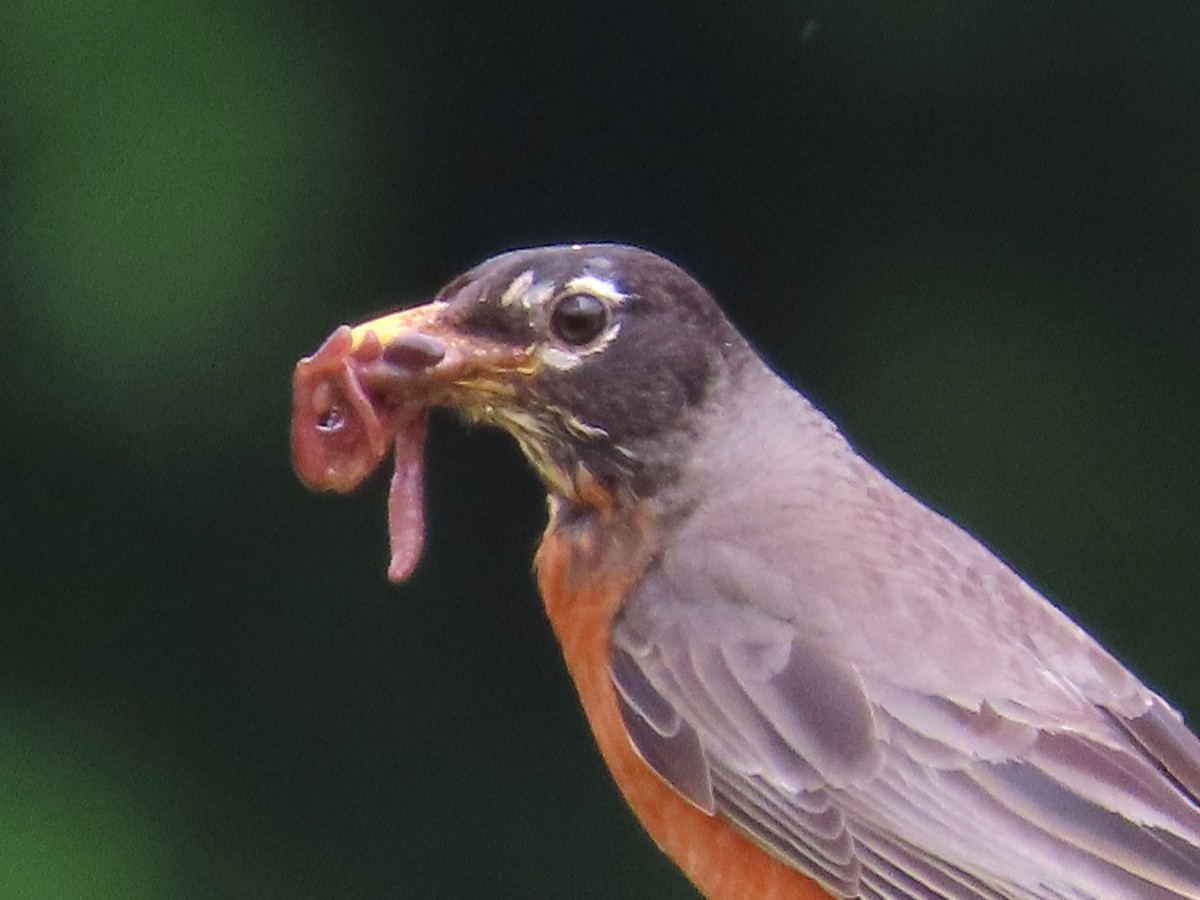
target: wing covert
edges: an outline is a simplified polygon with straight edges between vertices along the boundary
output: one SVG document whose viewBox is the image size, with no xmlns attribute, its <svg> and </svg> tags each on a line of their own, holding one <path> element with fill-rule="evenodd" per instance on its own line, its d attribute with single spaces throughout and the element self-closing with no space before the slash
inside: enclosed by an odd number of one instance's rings
<svg viewBox="0 0 1200 900">
<path fill-rule="evenodd" d="M 859 673 L 857 667 L 807 639 L 796 623 L 777 617 L 744 596 L 729 596 L 697 576 L 675 581 L 669 568 L 656 566 L 643 578 L 614 621 L 610 669 L 630 738 L 650 767 L 702 810 L 723 816 L 770 852 L 825 884 L 836 896 L 896 900 L 923 898 L 1035 900 L 1054 898 L 1200 898 L 1200 812 L 1193 792 L 1200 774 L 1200 743 L 1161 700 L 1142 718 L 1124 719 L 1096 706 L 1093 718 L 1073 719 L 1056 730 L 1036 715 L 1009 714 L 1001 699 L 974 709 Z"/>
</svg>

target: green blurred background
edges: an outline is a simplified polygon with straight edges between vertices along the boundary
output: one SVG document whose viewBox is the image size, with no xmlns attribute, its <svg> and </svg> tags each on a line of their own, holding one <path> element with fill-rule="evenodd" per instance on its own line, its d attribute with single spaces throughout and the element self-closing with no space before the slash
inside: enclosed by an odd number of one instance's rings
<svg viewBox="0 0 1200 900">
<path fill-rule="evenodd" d="M 834 415 L 863 450 L 901 481 L 980 535 L 1176 703 L 1200 719 L 1200 524 L 1198 313 L 1200 234 L 1200 7 L 1193 3 L 833 0 L 675 3 L 232 2 L 7 0 L 0 8 L 0 351 L 4 396 L 0 586 L 0 898 L 684 898 L 695 896 L 639 833 L 600 768 L 534 593 L 527 567 L 542 521 L 541 492 L 508 440 L 439 419 L 429 445 L 430 531 L 425 563 L 405 588 L 386 584 L 384 482 L 377 478 L 349 500 L 310 496 L 291 476 L 287 443 L 290 368 L 337 324 L 423 297 L 474 261 L 511 246 L 586 239 L 624 239 L 662 251 L 701 276 L 770 360 Z"/>
</svg>

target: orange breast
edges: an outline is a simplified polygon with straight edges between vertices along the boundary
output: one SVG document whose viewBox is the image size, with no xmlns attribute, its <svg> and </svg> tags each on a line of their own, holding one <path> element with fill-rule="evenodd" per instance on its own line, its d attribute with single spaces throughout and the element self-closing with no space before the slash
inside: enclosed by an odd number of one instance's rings
<svg viewBox="0 0 1200 900">
<path fill-rule="evenodd" d="M 630 569 L 629 562 L 644 555 L 623 541 L 613 551 L 594 530 L 570 537 L 548 529 L 535 561 L 542 598 L 600 751 L 623 795 L 651 837 L 709 900 L 829 900 L 830 895 L 811 880 L 772 857 L 721 818 L 705 814 L 680 797 L 638 755 L 624 729 L 608 670 L 610 624 L 621 600 L 644 566 L 644 561 Z"/>
</svg>

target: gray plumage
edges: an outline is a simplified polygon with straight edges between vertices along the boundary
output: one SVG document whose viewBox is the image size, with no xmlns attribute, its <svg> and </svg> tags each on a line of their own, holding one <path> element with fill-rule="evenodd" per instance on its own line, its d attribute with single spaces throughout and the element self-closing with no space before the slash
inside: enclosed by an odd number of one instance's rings
<svg viewBox="0 0 1200 900">
<path fill-rule="evenodd" d="M 690 493 L 663 499 L 678 510 L 670 540 L 627 600 L 614 623 L 611 671 L 631 738 L 644 758 L 691 803 L 730 820 L 779 857 L 814 876 L 838 897 L 1035 899 L 1200 898 L 1200 743 L 1171 708 L 975 539 L 901 490 L 860 457 L 821 413 L 760 364 L 745 366 L 708 398 L 722 410 L 696 435 L 681 482 Z"/>
</svg>

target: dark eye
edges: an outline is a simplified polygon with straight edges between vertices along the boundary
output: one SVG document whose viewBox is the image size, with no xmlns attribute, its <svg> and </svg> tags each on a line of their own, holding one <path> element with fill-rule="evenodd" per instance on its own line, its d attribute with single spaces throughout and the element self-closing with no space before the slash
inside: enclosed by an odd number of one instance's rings
<svg viewBox="0 0 1200 900">
<path fill-rule="evenodd" d="M 565 343 L 573 345 L 583 345 L 593 340 L 607 327 L 609 320 L 609 312 L 607 306 L 598 298 L 589 294 L 570 294 L 559 299 L 552 310 L 550 318 L 550 327 L 554 335 Z"/>
</svg>

